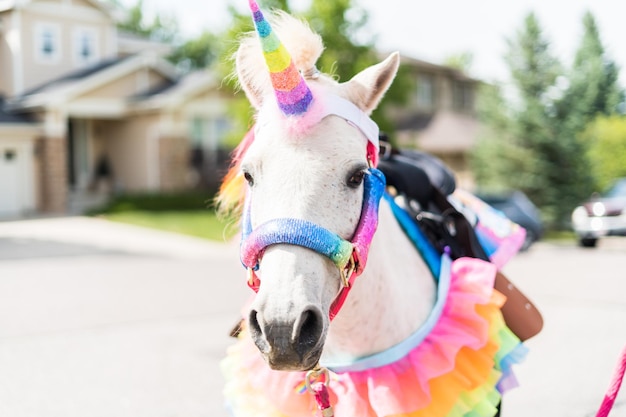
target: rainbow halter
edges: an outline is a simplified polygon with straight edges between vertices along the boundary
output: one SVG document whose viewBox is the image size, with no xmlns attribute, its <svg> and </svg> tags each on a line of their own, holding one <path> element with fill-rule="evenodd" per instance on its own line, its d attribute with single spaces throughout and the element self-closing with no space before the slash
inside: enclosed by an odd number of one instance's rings
<svg viewBox="0 0 626 417">
<path fill-rule="evenodd" d="M 266 248 L 276 244 L 290 244 L 307 248 L 327 257 L 337 266 L 340 272 L 342 283 L 342 288 L 331 306 L 329 313 L 330 319 L 334 318 L 343 304 L 357 276 L 361 274 L 366 264 L 370 244 L 378 223 L 378 213 L 379 203 L 386 185 L 384 174 L 376 168 L 369 168 L 364 178 L 364 195 L 361 216 L 353 237 L 350 241 L 343 239 L 335 233 L 309 221 L 293 218 L 277 218 L 264 223 L 253 229 L 250 218 L 250 197 L 246 201 L 246 205 L 242 221 L 242 240 L 240 254 L 242 263 L 248 270 L 248 285 L 257 293 L 262 283 L 255 272 L 259 269 L 260 261 Z"/>
</svg>

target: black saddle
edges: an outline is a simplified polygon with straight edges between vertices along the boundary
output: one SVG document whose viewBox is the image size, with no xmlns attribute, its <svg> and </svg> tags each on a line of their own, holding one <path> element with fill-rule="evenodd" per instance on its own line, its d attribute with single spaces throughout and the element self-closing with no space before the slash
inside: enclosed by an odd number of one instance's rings
<svg viewBox="0 0 626 417">
<path fill-rule="evenodd" d="M 398 193 L 405 195 L 409 199 L 417 201 L 422 208 L 427 208 L 429 203 L 434 200 L 433 193 L 435 188 L 445 196 L 450 195 L 456 189 L 456 183 L 454 175 L 448 167 L 439 159 L 429 154 L 414 150 L 401 149 L 390 151 L 386 154 L 381 155 L 378 168 L 386 175 L 387 185 L 394 187 Z M 383 149 L 387 146 L 383 141 Z"/>
<path fill-rule="evenodd" d="M 474 232 L 473 227 L 464 215 L 460 212 L 449 202 L 447 197 L 454 192 L 456 185 L 454 173 L 438 158 L 424 152 L 413 150 L 393 148 L 383 133 L 380 137 L 381 151 L 378 167 L 386 176 L 387 184 L 395 189 L 397 195 L 404 198 L 404 207 L 411 215 L 426 235 L 435 248 L 442 252 L 446 247 L 451 250 L 452 257 L 471 256 L 486 260 L 488 259 Z"/>
</svg>

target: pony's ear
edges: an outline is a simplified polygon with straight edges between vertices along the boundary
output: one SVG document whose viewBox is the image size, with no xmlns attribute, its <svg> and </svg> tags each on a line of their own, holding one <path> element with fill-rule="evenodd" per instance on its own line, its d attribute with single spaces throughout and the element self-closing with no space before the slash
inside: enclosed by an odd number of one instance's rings
<svg viewBox="0 0 626 417">
<path fill-rule="evenodd" d="M 242 88 L 251 104 L 257 110 L 261 107 L 263 100 L 270 91 L 267 90 L 267 85 L 271 85 L 270 77 L 267 71 L 259 41 L 254 38 L 250 37 L 242 41 L 235 55 L 235 62 L 236 72 L 240 87 Z"/>
<path fill-rule="evenodd" d="M 349 81 L 343 84 L 343 86 L 349 99 L 368 115 L 376 108 L 395 77 L 400 63 L 400 56 L 398 52 L 394 52 L 382 62 L 369 67 L 357 74 Z"/>
</svg>

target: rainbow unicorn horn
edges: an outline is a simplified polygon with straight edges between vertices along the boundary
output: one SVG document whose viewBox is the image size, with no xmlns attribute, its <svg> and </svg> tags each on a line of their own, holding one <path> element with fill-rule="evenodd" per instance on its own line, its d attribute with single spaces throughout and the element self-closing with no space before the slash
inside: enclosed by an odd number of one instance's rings
<svg viewBox="0 0 626 417">
<path fill-rule="evenodd" d="M 282 112 L 288 116 L 304 114 L 309 108 L 313 100 L 313 96 L 304 79 L 296 68 L 290 55 L 276 35 L 260 10 L 258 5 L 255 0 L 249 0 L 249 5 L 252 12 L 256 29 L 260 37 L 263 52 L 277 100 L 278 105 Z"/>
</svg>

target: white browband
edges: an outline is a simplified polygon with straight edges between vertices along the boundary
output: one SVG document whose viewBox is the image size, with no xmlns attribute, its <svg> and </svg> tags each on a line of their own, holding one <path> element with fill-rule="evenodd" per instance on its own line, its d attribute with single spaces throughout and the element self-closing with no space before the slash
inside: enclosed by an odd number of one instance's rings
<svg viewBox="0 0 626 417">
<path fill-rule="evenodd" d="M 330 115 L 335 115 L 344 119 L 359 129 L 369 141 L 375 146 L 376 150 L 379 150 L 379 127 L 372 119 L 359 108 L 349 100 L 333 94 L 325 96 L 323 100 L 324 106 L 324 113 L 323 117 Z"/>
</svg>

